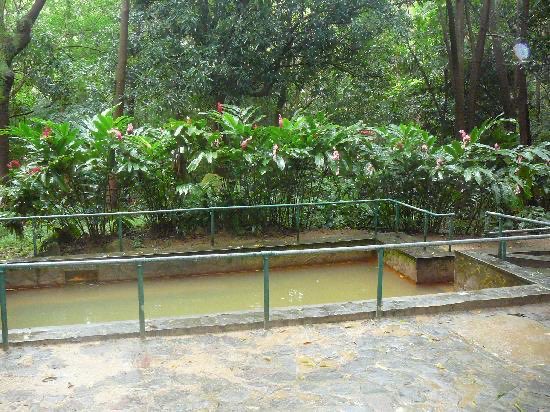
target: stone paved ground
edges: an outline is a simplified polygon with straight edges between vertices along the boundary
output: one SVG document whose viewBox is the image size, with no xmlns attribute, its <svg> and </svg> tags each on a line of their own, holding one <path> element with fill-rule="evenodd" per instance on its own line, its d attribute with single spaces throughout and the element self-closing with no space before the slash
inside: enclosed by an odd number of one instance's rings
<svg viewBox="0 0 550 412">
<path fill-rule="evenodd" d="M 543 304 L 472 312 L 294 327 L 194 336 L 148 338 L 145 342 L 135 339 L 41 346 L 12 347 L 8 353 L 0 353 L 0 409 L 8 411 L 21 410 L 263 410 L 381 410 L 479 410 L 526 411 L 543 410 L 550 406 L 550 305 Z"/>
</svg>

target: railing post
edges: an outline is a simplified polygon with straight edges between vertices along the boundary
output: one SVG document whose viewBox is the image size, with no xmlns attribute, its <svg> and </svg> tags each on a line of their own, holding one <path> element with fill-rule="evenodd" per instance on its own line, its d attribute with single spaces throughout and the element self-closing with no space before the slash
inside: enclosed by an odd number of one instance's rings
<svg viewBox="0 0 550 412">
<path fill-rule="evenodd" d="M 395 232 L 397 232 L 399 231 L 400 223 L 400 206 L 397 202 L 395 205 Z"/>
<path fill-rule="evenodd" d="M 499 243 L 498 257 L 501 259 L 505 259 L 506 257 L 506 243 L 504 240 L 500 240 Z M 499 217 L 498 224 L 498 229 L 499 237 L 503 237 L 503 221 L 502 217 Z"/>
<path fill-rule="evenodd" d="M 5 279 L 6 271 L 4 267 L 0 267 L 0 315 L 2 327 L 2 345 L 4 350 L 8 350 L 9 343 L 8 342 L 8 334 L 7 311 L 6 283 Z"/>
<path fill-rule="evenodd" d="M 143 263 L 138 263 L 137 266 L 138 288 L 138 295 L 139 315 L 140 338 L 145 338 L 145 326 L 144 303 L 144 272 Z"/>
<path fill-rule="evenodd" d="M 300 242 L 300 223 L 301 207 L 299 206 L 298 205 L 295 209 L 295 214 L 296 234 L 296 243 L 299 244 Z"/>
<path fill-rule="evenodd" d="M 428 215 L 425 211 L 424 213 L 423 232 L 423 241 L 426 242 L 427 240 L 428 228 L 429 218 L 428 220 Z M 425 247 L 424 245 L 423 250 L 426 250 L 426 246 Z"/>
<path fill-rule="evenodd" d="M 489 226 L 490 220 L 490 216 L 486 211 L 484 219 L 484 226 L 483 237 L 485 237 L 488 233 L 490 230 Z"/>
<path fill-rule="evenodd" d="M 37 244 L 37 235 L 36 221 L 33 219 L 31 223 L 32 228 L 32 232 L 33 250 L 33 255 L 36 257 L 38 253 Z"/>
<path fill-rule="evenodd" d="M 263 272 L 264 278 L 263 276 L 264 290 L 264 328 L 267 329 L 269 324 L 270 316 L 270 301 L 269 278 L 269 256 L 263 256 Z"/>
<path fill-rule="evenodd" d="M 379 316 L 381 315 L 382 304 L 383 282 L 384 257 L 384 248 L 379 248 L 381 249 L 377 249 L 378 263 L 378 267 L 377 290 L 377 302 L 376 315 Z"/>
<path fill-rule="evenodd" d="M 454 240 L 453 239 L 454 221 L 454 216 L 450 216 L 449 219 L 448 239 L 450 241 Z M 448 251 L 451 252 L 452 250 L 452 245 L 449 245 L 448 247 Z"/>
<path fill-rule="evenodd" d="M 375 200 L 374 205 L 374 231 L 375 229 L 374 239 L 377 239 L 378 232 L 379 216 L 379 206 L 377 202 Z"/>
<path fill-rule="evenodd" d="M 122 228 L 122 220 L 121 216 L 118 216 L 117 219 L 117 230 L 119 245 L 119 251 L 122 252 L 123 250 Z"/>
<path fill-rule="evenodd" d="M 215 227 L 214 214 L 214 210 L 210 210 L 210 242 L 211 246 L 214 246 L 214 239 Z"/>
</svg>

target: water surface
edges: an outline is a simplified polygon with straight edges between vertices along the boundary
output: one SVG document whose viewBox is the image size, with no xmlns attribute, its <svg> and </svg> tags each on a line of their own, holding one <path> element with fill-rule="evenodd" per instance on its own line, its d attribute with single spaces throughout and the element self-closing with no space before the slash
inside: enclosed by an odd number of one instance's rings
<svg viewBox="0 0 550 412">
<path fill-rule="evenodd" d="M 8 291 L 8 322 L 10 329 L 32 327 L 105 322 L 138 319 L 137 284 L 134 280 L 114 283 L 95 283 L 73 284 L 60 287 L 12 291 Z M 261 309 L 263 304 L 263 272 L 259 271 L 203 275 L 188 277 L 145 280 L 145 315 L 147 319 L 256 309 Z M 270 299 L 272 307 L 279 307 L 341 302 L 376 298 L 377 270 L 375 261 L 305 266 L 272 270 L 270 278 Z M 390 268 L 386 266 L 384 270 L 383 297 L 391 297 L 438 293 L 452 291 L 452 285 L 417 285 Z"/>
</svg>

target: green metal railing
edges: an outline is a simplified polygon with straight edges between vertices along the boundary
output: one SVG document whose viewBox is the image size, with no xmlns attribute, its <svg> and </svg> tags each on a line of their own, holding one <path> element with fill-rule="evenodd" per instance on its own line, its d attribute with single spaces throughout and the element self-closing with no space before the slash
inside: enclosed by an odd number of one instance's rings
<svg viewBox="0 0 550 412">
<path fill-rule="evenodd" d="M 525 218 L 494 212 L 487 211 L 485 214 L 485 235 L 498 235 L 499 238 L 503 238 L 499 242 L 497 254 L 500 259 L 505 259 L 507 251 L 506 241 L 504 235 L 525 232 L 538 232 L 550 230 L 550 222 Z M 509 221 L 527 223 L 542 226 L 534 228 L 522 229 L 504 230 L 504 225 L 506 221 Z M 488 231 L 491 222 L 491 218 L 496 218 L 498 223 L 498 231 Z"/>
<path fill-rule="evenodd" d="M 360 200 L 352 200 L 275 204 L 218 206 L 194 208 L 168 209 L 136 211 L 92 213 L 22 216 L 0 217 L 0 222 L 31 222 L 32 231 L 33 253 L 36 257 L 38 253 L 37 234 L 38 226 L 41 222 L 62 219 L 97 218 L 102 217 L 116 219 L 118 243 L 120 252 L 123 251 L 123 217 L 169 214 L 200 213 L 209 214 L 209 233 L 211 246 L 215 245 L 215 214 L 225 211 L 285 208 L 294 208 L 294 215 L 296 235 L 296 242 L 300 244 L 300 232 L 301 212 L 303 208 L 310 207 L 347 205 L 356 205 L 372 203 L 374 212 L 374 225 L 375 239 L 380 228 L 380 204 L 384 203 L 393 204 L 395 211 L 394 229 L 397 233 L 401 226 L 401 208 L 403 207 L 423 214 L 423 240 L 427 241 L 429 222 L 430 218 L 449 218 L 448 227 L 448 239 L 453 240 L 453 225 L 454 213 L 437 213 L 401 202 L 393 199 L 364 199 Z"/>
<path fill-rule="evenodd" d="M 451 240 L 394 244 L 359 246 L 307 249 L 292 249 L 280 251 L 267 251 L 232 253 L 215 253 L 202 255 L 125 258 L 99 259 L 34 262 L 0 263 L 0 304 L 2 327 L 2 342 L 4 350 L 8 348 L 8 333 L 5 278 L 7 270 L 16 269 L 32 269 L 50 267 L 79 266 L 88 265 L 110 265 L 119 264 L 136 265 L 138 289 L 138 302 L 139 332 L 141 337 L 145 338 L 144 283 L 143 273 L 145 264 L 155 262 L 180 261 L 228 258 L 257 257 L 262 259 L 263 265 L 263 287 L 264 301 L 263 306 L 264 326 L 269 328 L 270 316 L 270 288 L 269 283 L 270 269 L 269 265 L 271 257 L 280 256 L 300 255 L 326 253 L 338 253 L 364 251 L 376 251 L 378 259 L 378 269 L 376 302 L 377 316 L 381 314 L 383 298 L 384 251 L 388 249 L 411 248 L 479 243 L 498 242 L 505 240 L 550 239 L 550 234 L 513 236 L 507 237 Z"/>
</svg>

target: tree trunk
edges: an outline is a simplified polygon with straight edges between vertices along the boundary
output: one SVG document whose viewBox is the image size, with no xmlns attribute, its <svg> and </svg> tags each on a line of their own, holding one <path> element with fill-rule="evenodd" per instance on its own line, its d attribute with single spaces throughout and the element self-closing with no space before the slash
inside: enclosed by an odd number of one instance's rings
<svg viewBox="0 0 550 412">
<path fill-rule="evenodd" d="M 455 28 L 456 44 L 456 62 L 455 85 L 455 131 L 461 130 L 465 130 L 465 98 L 464 87 L 465 83 L 464 68 L 464 0 L 456 0 Z"/>
<path fill-rule="evenodd" d="M 538 122 L 540 123 L 540 109 L 541 105 L 540 86 L 540 78 L 536 77 L 535 78 L 535 116 Z"/>
<path fill-rule="evenodd" d="M 118 59 L 116 71 L 116 80 L 114 104 L 117 105 L 114 111 L 114 117 L 116 118 L 122 116 L 124 112 L 125 91 L 126 79 L 126 73 L 128 54 L 128 42 L 129 20 L 129 0 L 121 0 L 120 21 L 120 33 L 118 53 Z"/>
<path fill-rule="evenodd" d="M 477 102 L 477 94 L 479 86 L 479 82 L 481 73 L 481 63 L 482 63 L 485 46 L 486 35 L 488 30 L 491 7 L 491 0 L 484 0 L 480 15 L 480 26 L 474 51 L 470 67 L 470 86 L 468 108 L 468 130 L 471 130 L 476 124 Z"/>
<path fill-rule="evenodd" d="M 526 68 L 522 61 L 518 59 L 515 71 L 515 81 L 517 89 L 517 99 L 516 99 L 518 115 L 518 120 L 520 132 L 520 144 L 525 145 L 531 145 L 532 141 L 531 139 L 528 102 Z M 529 6 L 529 0 L 517 0 L 518 27 L 519 41 L 527 45 L 528 24 Z"/>
<path fill-rule="evenodd" d="M 468 34 L 468 41 L 470 48 L 472 55 L 475 49 L 474 36 L 474 35 L 471 22 L 470 14 L 470 10 L 471 6 L 469 2 L 465 2 L 465 21 Z"/>
<path fill-rule="evenodd" d="M 8 32 L 5 24 L 6 6 L 5 1 L 0 1 L 0 54 L 2 58 L 0 62 L 0 69 L 3 73 L 0 77 L 0 127 L 4 128 L 8 126 L 9 122 L 9 112 L 10 96 L 15 76 L 12 69 L 12 63 L 14 58 L 26 48 L 31 39 L 31 30 L 44 5 L 47 0 L 35 0 L 27 13 L 17 21 L 13 32 Z M 0 136 L 0 178 L 6 176 L 8 171 L 7 166 L 9 159 L 9 136 Z"/>
<path fill-rule="evenodd" d="M 504 114 L 508 118 L 514 117 L 514 112 L 507 70 L 499 34 L 498 33 L 498 11 L 496 5 L 496 0 L 495 0 L 491 22 L 491 28 L 493 52 L 495 61 L 495 68 L 499 84 L 499 93 Z"/>
<path fill-rule="evenodd" d="M 4 74 L 0 80 L 1 93 L 0 100 L 0 128 L 6 128 L 9 124 L 9 109 L 10 95 L 14 80 L 14 72 L 5 64 Z M 8 172 L 7 165 L 9 161 L 9 137 L 4 135 L 0 136 L 0 177 L 6 176 Z"/>
</svg>

